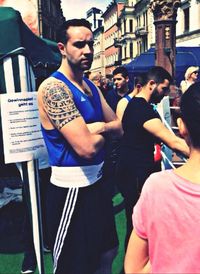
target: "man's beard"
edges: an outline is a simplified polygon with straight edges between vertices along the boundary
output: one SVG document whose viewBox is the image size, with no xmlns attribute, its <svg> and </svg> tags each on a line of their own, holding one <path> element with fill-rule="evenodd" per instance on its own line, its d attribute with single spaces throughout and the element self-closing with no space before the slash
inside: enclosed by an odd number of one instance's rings
<svg viewBox="0 0 200 274">
<path fill-rule="evenodd" d="M 80 67 L 83 71 L 88 70 L 91 68 L 93 60 L 93 59 L 92 55 L 90 58 L 87 58 L 87 62 L 85 63 L 80 61 L 79 65 Z"/>
<path fill-rule="evenodd" d="M 150 99 L 150 103 L 156 104 L 160 103 L 164 96 L 159 94 L 158 89 L 157 91 L 157 87 L 156 85 L 155 89 L 154 89 Z"/>
<path fill-rule="evenodd" d="M 76 63 L 69 59 L 68 58 L 68 62 L 72 68 L 73 69 L 77 71 L 77 70 L 80 71 L 85 71 L 90 69 L 93 61 L 93 56 L 89 57 L 91 58 L 87 58 L 88 60 L 88 62 L 87 63 L 81 62 L 81 59 L 80 61 Z"/>
<path fill-rule="evenodd" d="M 119 88 L 116 87 L 116 89 L 118 93 L 118 94 L 123 95 L 127 93 L 128 91 L 128 87 L 126 86 L 122 86 Z"/>
</svg>

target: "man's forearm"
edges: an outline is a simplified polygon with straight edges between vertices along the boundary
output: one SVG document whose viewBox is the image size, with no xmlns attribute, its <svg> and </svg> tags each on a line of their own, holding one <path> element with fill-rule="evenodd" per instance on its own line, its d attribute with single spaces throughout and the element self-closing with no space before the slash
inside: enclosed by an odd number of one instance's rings
<svg viewBox="0 0 200 274">
<path fill-rule="evenodd" d="M 94 136 L 95 140 L 94 147 L 95 145 L 96 152 L 97 152 L 103 147 L 105 143 L 105 139 L 103 135 L 99 134 L 95 134 Z"/>
<path fill-rule="evenodd" d="M 181 152 L 183 154 L 188 157 L 190 152 L 189 148 L 184 139 L 183 139 L 179 137 L 175 136 L 175 139 L 173 143 L 172 144 L 171 148 L 175 151 Z"/>
<path fill-rule="evenodd" d="M 86 145 L 78 147 L 78 145 L 75 150 L 75 147 L 73 147 L 77 154 L 81 157 L 88 159 L 92 159 L 99 151 L 104 145 L 105 143 L 105 138 L 100 134 L 91 134 L 89 140 Z"/>
<path fill-rule="evenodd" d="M 99 134 L 105 132 L 105 122 L 95 122 L 93 123 L 87 124 L 87 128 L 89 129 L 90 133 L 95 134 Z"/>
<path fill-rule="evenodd" d="M 123 135 L 123 131 L 122 129 L 121 122 L 118 120 L 114 120 L 116 121 L 106 122 L 108 123 L 102 122 L 96 122 L 89 124 L 87 124 L 87 126 L 89 130 L 92 134 L 103 134 L 107 133 L 114 137 L 119 138 Z"/>
<path fill-rule="evenodd" d="M 116 121 L 113 121 L 105 123 L 105 133 L 109 133 L 111 137 L 117 138 L 121 138 L 123 134 L 123 131 L 121 122 L 118 120 L 114 120 Z"/>
</svg>

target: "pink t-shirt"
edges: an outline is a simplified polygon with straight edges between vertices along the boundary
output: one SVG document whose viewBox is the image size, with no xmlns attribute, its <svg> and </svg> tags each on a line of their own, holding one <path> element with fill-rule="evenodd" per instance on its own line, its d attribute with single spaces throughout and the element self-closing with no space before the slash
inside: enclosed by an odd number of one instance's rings
<svg viewBox="0 0 200 274">
<path fill-rule="evenodd" d="M 181 177 L 175 174 L 173 170 L 168 170 L 156 173 L 155 173 L 150 176 L 145 183 L 139 200 L 134 208 L 133 219 L 133 225 L 137 235 L 144 239 L 148 239 L 150 260 L 152 267 L 152 273 L 200 273 L 200 184 L 192 183 Z"/>
</svg>

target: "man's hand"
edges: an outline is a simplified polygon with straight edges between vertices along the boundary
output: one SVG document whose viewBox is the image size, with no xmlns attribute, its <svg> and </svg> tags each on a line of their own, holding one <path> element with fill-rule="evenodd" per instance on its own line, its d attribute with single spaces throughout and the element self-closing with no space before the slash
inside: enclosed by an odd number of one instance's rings
<svg viewBox="0 0 200 274">
<path fill-rule="evenodd" d="M 89 128 L 90 133 L 95 134 L 100 134 L 105 132 L 105 122 L 95 122 L 93 123 L 87 124 L 88 130 Z"/>
</svg>

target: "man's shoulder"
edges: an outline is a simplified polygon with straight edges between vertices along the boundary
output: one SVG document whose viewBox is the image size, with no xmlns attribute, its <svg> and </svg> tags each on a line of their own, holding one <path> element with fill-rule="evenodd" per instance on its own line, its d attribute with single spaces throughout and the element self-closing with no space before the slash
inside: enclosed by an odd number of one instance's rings
<svg viewBox="0 0 200 274">
<path fill-rule="evenodd" d="M 143 97 L 136 97 L 136 96 L 132 99 L 135 99 L 135 101 L 141 104 L 150 106 L 150 103 L 146 101 L 147 100 Z"/>
<path fill-rule="evenodd" d="M 53 86 L 55 85 L 62 84 L 62 81 L 59 80 L 51 76 L 49 77 L 42 82 L 39 87 L 39 91 L 41 89 L 43 89 L 49 86 Z"/>
<path fill-rule="evenodd" d="M 144 99 L 140 97 L 133 97 L 130 101 L 128 105 L 129 108 L 133 108 L 135 109 L 139 108 L 139 109 L 143 108 L 145 109 L 146 107 L 150 107 L 150 104 Z"/>
<path fill-rule="evenodd" d="M 51 76 L 50 76 L 41 83 L 38 89 L 38 93 L 40 94 L 41 93 L 52 91 L 50 92 L 56 91 L 62 89 L 68 90 L 69 92 L 69 88 L 66 85 L 66 84 L 62 82 L 62 81 Z"/>
</svg>

